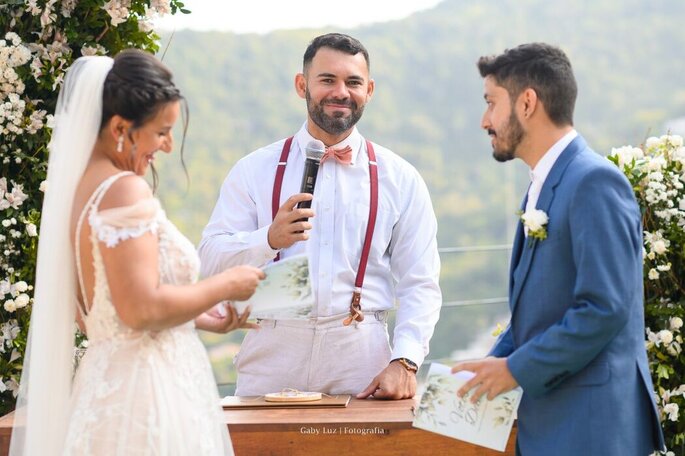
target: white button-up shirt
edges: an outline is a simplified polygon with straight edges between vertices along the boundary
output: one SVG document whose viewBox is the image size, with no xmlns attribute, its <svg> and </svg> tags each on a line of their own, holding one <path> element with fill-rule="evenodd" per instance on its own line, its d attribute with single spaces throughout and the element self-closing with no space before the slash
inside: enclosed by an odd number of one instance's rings
<svg viewBox="0 0 685 456">
<path fill-rule="evenodd" d="M 442 299 L 438 282 L 440 267 L 436 238 L 437 224 L 427 188 L 415 168 L 389 150 L 374 144 L 379 176 L 379 208 L 362 292 L 361 307 L 364 312 L 392 309 L 397 300 L 398 307 L 393 342 L 393 358 L 406 357 L 420 365 L 428 351 L 429 342 L 439 315 Z M 356 128 L 345 140 L 333 147 L 340 148 L 349 145 L 352 149 L 352 164 L 340 165 L 332 158 L 320 166 L 312 204 L 316 215 L 310 220 L 313 225 L 309 239 L 281 251 L 282 258 L 306 252 L 309 257 L 310 271 L 318 316 L 348 314 L 368 222 L 370 198 L 369 164 L 365 141 Z M 267 235 L 272 219 L 272 194 L 277 164 L 284 144 L 282 140 L 253 152 L 237 162 L 223 183 L 218 201 L 203 235 L 199 248 L 204 277 L 238 264 L 248 264 L 260 267 L 273 260 L 278 252 L 269 247 Z M 280 205 L 293 194 L 299 193 L 305 160 L 305 147 L 313 138 L 308 132 L 305 124 L 294 137 L 284 175 Z"/>
<path fill-rule="evenodd" d="M 573 129 L 555 143 L 541 158 L 536 165 L 530 172 L 531 184 L 528 191 L 528 197 L 526 205 L 526 212 L 530 210 L 535 209 L 543 186 L 546 179 L 553 166 L 561 154 L 565 149 L 578 135 L 577 130 Z"/>
</svg>

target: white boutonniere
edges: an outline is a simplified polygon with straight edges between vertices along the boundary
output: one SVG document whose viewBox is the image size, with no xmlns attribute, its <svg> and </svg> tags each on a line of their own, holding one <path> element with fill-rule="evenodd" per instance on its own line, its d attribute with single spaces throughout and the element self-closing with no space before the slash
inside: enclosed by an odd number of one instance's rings
<svg viewBox="0 0 685 456">
<path fill-rule="evenodd" d="M 535 239 L 542 241 L 546 239 L 547 235 L 546 226 L 549 220 L 547 215 L 544 211 L 535 209 L 524 212 L 519 212 L 522 221 L 527 230 L 527 234 L 529 241 L 529 246 L 531 246 Z"/>
</svg>

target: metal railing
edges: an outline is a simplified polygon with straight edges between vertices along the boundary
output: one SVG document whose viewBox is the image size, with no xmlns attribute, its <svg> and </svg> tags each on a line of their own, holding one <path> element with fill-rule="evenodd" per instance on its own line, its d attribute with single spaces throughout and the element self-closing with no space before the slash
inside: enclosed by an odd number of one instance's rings
<svg viewBox="0 0 685 456">
<path fill-rule="evenodd" d="M 511 244 L 496 244 L 494 245 L 468 246 L 458 247 L 447 247 L 439 248 L 438 251 L 440 254 L 463 253 L 482 252 L 505 251 L 510 251 L 512 247 Z M 442 306 L 445 307 L 458 307 L 497 304 L 508 303 L 508 297 L 503 297 L 485 298 L 477 299 L 461 300 L 443 301 Z"/>
<path fill-rule="evenodd" d="M 511 244 L 497 244 L 495 245 L 467 246 L 459 247 L 443 247 L 438 249 L 439 254 L 469 253 L 478 252 L 510 251 L 512 247 Z M 508 303 L 508 297 L 499 297 L 475 299 L 459 300 L 443 301 L 442 307 L 462 307 L 486 305 L 503 304 Z M 218 383 L 218 387 L 228 391 L 235 387 L 235 383 L 229 382 L 225 383 Z M 426 359 L 424 365 L 433 361 L 443 361 Z M 389 312 L 394 312 L 394 309 Z"/>
</svg>

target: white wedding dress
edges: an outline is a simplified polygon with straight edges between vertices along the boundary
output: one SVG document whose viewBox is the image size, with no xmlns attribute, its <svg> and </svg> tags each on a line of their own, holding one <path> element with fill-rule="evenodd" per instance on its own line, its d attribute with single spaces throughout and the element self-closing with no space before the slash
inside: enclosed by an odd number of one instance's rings
<svg viewBox="0 0 685 456">
<path fill-rule="evenodd" d="M 98 204 L 116 178 L 133 173 L 121 173 L 109 178 L 100 185 L 84 208 L 77 229 L 77 240 L 85 215 L 90 225 L 95 284 L 92 306 L 81 309 L 90 342 L 75 374 L 64 455 L 232 455 L 233 451 L 226 425 L 223 421 L 217 390 L 206 351 L 198 337 L 193 322 L 160 331 L 140 331 L 129 328 L 120 320 L 112 303 L 98 241 L 104 242 L 108 247 L 149 232 L 156 233 L 159 239 L 159 271 L 161 283 L 182 285 L 194 282 L 198 276 L 199 260 L 193 246 L 166 217 L 157 199 L 147 199 L 130 206 L 98 211 Z M 80 266 L 77 262 L 80 283 L 83 283 Z"/>
</svg>

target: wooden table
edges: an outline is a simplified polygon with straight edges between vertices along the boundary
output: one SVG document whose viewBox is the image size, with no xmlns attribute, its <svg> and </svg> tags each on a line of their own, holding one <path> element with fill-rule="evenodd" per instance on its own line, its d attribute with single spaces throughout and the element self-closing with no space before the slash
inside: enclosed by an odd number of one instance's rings
<svg viewBox="0 0 685 456">
<path fill-rule="evenodd" d="M 476 446 L 412 427 L 414 400 L 391 401 L 359 400 L 352 399 L 347 408 L 305 409 L 268 409 L 225 410 L 224 414 L 237 456 L 302 455 L 311 456 L 380 455 L 421 455 L 498 456 L 515 454 L 515 427 L 504 454 L 499 452 Z M 13 416 L 10 414 L 0 418 L 0 455 L 7 455 Z"/>
</svg>

